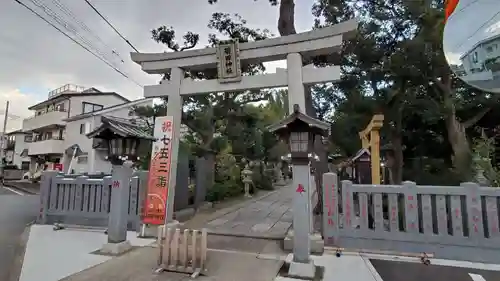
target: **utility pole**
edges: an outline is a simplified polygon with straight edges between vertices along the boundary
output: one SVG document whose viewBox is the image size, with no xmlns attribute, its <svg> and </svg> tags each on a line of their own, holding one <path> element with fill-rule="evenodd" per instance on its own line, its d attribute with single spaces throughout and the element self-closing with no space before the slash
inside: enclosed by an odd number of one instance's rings
<svg viewBox="0 0 500 281">
<path fill-rule="evenodd" d="M 9 101 L 6 102 L 6 107 L 4 115 L 4 119 L 1 143 L 0 146 L 0 180 L 2 185 L 3 185 L 4 173 L 4 163 L 3 159 L 4 157 L 4 153 L 6 138 L 6 132 L 8 116 L 9 105 Z"/>
</svg>

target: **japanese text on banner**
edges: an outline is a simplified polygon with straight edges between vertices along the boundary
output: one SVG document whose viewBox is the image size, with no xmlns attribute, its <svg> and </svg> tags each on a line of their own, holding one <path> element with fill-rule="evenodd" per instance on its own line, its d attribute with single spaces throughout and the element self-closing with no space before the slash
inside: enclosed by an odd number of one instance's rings
<svg viewBox="0 0 500 281">
<path fill-rule="evenodd" d="M 164 223 L 166 215 L 166 206 L 168 195 L 170 172 L 172 147 L 171 142 L 173 135 L 172 116 L 166 116 L 164 117 L 158 117 L 155 122 L 155 126 L 154 135 L 156 140 L 153 144 L 151 161 L 150 166 L 147 191 L 147 195 L 145 203 L 145 207 L 142 215 L 143 223 L 149 224 L 160 225 Z"/>
</svg>

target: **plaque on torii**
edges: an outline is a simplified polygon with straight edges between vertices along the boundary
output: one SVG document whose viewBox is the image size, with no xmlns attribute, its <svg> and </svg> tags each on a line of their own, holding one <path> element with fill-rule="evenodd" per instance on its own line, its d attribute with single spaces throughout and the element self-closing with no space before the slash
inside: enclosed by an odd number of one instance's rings
<svg viewBox="0 0 500 281">
<path fill-rule="evenodd" d="M 233 39 L 231 40 L 221 41 L 216 47 L 217 65 L 218 79 L 219 83 L 223 83 L 240 82 L 242 78 L 242 73 L 239 55 L 239 43 L 237 39 Z"/>
</svg>

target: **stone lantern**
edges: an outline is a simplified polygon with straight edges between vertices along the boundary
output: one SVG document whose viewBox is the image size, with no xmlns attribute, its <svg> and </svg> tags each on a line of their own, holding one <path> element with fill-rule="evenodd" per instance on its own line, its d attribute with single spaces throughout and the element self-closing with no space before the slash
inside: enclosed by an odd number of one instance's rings
<svg viewBox="0 0 500 281">
<path fill-rule="evenodd" d="M 312 224 L 311 187 L 310 161 L 314 159 L 313 149 L 315 138 L 321 136 L 328 136 L 330 124 L 321 121 L 311 117 L 301 112 L 299 107 L 296 103 L 293 108 L 293 113 L 278 123 L 268 127 L 269 131 L 276 134 L 289 145 L 293 176 L 293 188 L 295 192 L 292 209 L 293 211 L 293 261 L 290 265 L 289 275 L 306 277 L 314 275 L 315 267 L 313 262 L 310 258 L 311 244 L 310 238 Z"/>
<path fill-rule="evenodd" d="M 130 188 L 130 181 L 134 171 L 132 167 L 133 163 L 139 159 L 138 152 L 140 142 L 154 140 L 153 136 L 150 135 L 139 126 L 135 125 L 131 120 L 121 119 L 109 117 L 101 117 L 102 124 L 87 135 L 88 138 L 100 139 L 104 141 L 108 149 L 107 160 L 111 162 L 112 166 L 111 192 L 110 208 L 107 235 L 108 233 L 108 243 L 104 245 L 100 252 L 115 255 L 122 253 L 132 248 L 126 236 L 127 232 L 128 207 Z"/>
<path fill-rule="evenodd" d="M 253 181 L 252 180 L 252 175 L 253 173 L 249 167 L 248 163 L 243 170 L 241 174 L 242 174 L 242 181 L 244 184 L 244 192 L 245 192 L 244 196 L 247 197 L 252 197 L 250 194 L 250 187 Z"/>
</svg>

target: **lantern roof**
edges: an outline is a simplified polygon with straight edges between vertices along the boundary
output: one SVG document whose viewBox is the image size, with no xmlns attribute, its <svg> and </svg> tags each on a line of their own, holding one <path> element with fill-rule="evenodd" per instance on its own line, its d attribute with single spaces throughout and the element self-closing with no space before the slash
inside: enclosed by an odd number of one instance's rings
<svg viewBox="0 0 500 281">
<path fill-rule="evenodd" d="M 278 134 L 290 131 L 290 125 L 300 123 L 307 125 L 316 133 L 324 136 L 328 136 L 331 125 L 327 122 L 319 120 L 301 112 L 299 107 L 296 103 L 294 106 L 294 112 L 283 119 L 279 122 L 269 126 L 266 128 L 272 133 L 276 133 Z"/>
<path fill-rule="evenodd" d="M 137 123 L 137 121 L 132 119 L 126 119 L 108 116 L 101 116 L 101 125 L 86 135 L 88 138 L 109 139 L 117 135 L 124 138 L 130 137 L 135 138 L 151 140 L 156 140 L 144 127 Z"/>
</svg>

